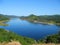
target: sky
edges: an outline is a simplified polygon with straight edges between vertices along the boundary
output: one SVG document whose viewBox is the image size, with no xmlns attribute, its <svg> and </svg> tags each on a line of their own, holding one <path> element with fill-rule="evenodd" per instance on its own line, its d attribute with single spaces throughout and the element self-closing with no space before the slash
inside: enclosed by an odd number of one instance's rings
<svg viewBox="0 0 60 45">
<path fill-rule="evenodd" d="M 60 0 L 0 0 L 0 14 L 10 15 L 23 16 L 27 16 L 31 14 L 40 15 L 49 15 L 60 14 Z"/>
</svg>

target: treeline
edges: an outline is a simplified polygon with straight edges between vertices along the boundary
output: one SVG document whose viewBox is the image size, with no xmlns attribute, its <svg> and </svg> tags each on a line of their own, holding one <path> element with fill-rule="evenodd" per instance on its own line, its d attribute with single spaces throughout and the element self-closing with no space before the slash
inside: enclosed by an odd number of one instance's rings
<svg viewBox="0 0 60 45">
<path fill-rule="evenodd" d="M 4 29 L 0 28 L 0 43 L 7 42 L 15 41 L 19 41 L 22 45 L 30 45 L 36 42 L 34 41 L 36 40 L 29 38 L 20 36 L 14 33 Z"/>
<path fill-rule="evenodd" d="M 33 14 L 32 14 L 28 16 L 23 16 L 19 18 L 23 19 L 34 22 L 35 21 L 40 22 L 51 23 L 55 24 L 60 25 L 60 15 L 47 15 L 41 16 L 37 16 Z"/>
<path fill-rule="evenodd" d="M 8 20 L 10 19 L 6 16 L 2 14 L 0 14 L 0 21 L 4 20 Z"/>
</svg>

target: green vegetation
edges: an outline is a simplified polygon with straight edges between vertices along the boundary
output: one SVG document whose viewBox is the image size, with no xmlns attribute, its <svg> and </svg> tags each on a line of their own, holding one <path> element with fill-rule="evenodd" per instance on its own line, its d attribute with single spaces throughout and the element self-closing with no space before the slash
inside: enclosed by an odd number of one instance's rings
<svg viewBox="0 0 60 45">
<path fill-rule="evenodd" d="M 23 16 L 19 18 L 26 20 L 33 22 L 40 23 L 49 24 L 53 24 L 60 25 L 60 15 L 47 15 L 41 16 L 37 16 L 33 14 L 32 14 L 29 16 L 23 17 Z"/>
<path fill-rule="evenodd" d="M 7 20 L 10 19 L 6 16 L 2 14 L 0 14 L 0 21 L 4 20 L 2 21 Z"/>
<path fill-rule="evenodd" d="M 23 45 L 30 45 L 36 42 L 34 41 L 36 40 L 34 40 L 30 38 L 20 36 L 14 33 L 1 28 L 0 29 L 0 43 L 5 42 L 18 41 Z"/>
<path fill-rule="evenodd" d="M 4 23 L 6 22 L 10 19 L 8 17 L 2 14 L 0 14 L 0 26 L 6 26 L 9 25 Z"/>
<path fill-rule="evenodd" d="M 54 44 L 60 43 L 60 30 L 58 33 L 50 36 L 48 36 L 44 39 L 39 40 L 38 42 L 41 43 L 56 43 Z"/>
</svg>

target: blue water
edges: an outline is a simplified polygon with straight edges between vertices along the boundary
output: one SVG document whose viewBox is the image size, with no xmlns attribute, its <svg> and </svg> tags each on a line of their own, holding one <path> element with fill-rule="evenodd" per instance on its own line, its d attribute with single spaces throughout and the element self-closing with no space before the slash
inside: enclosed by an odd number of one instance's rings
<svg viewBox="0 0 60 45">
<path fill-rule="evenodd" d="M 45 37 L 49 35 L 56 34 L 59 30 L 60 27 L 55 25 L 50 25 L 38 24 L 32 23 L 25 20 L 22 20 L 18 18 L 14 18 L 12 19 L 8 22 L 6 23 L 10 25 L 8 26 L 0 26 L 0 28 L 3 28 L 16 33 L 16 34 L 28 37 L 32 38 L 37 40 Z"/>
</svg>

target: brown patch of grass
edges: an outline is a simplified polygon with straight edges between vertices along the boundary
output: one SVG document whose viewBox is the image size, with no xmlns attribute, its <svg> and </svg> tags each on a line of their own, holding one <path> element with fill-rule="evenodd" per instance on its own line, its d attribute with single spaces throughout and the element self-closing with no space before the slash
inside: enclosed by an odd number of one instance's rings
<svg viewBox="0 0 60 45">
<path fill-rule="evenodd" d="M 60 44 L 49 43 L 47 44 L 32 44 L 35 45 L 60 45 Z"/>
<path fill-rule="evenodd" d="M 11 41 L 13 42 L 5 43 L 0 43 L 0 45 L 21 45 L 21 43 L 17 41 Z"/>
</svg>

